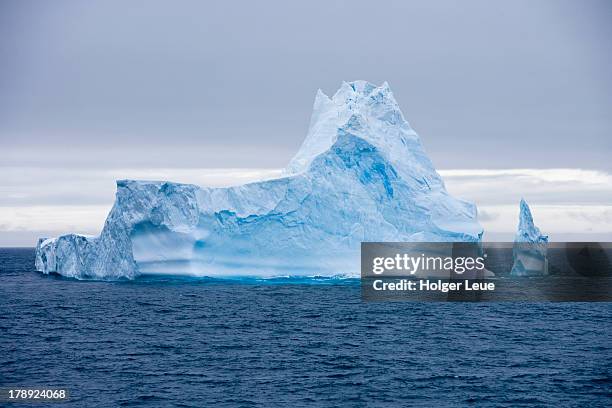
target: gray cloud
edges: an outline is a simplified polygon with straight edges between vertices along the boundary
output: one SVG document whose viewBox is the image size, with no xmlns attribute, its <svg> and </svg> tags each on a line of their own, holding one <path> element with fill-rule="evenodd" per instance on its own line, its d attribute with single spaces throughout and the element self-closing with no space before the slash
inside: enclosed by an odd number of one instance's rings
<svg viewBox="0 0 612 408">
<path fill-rule="evenodd" d="M 0 139 L 3 162 L 13 166 L 27 161 L 50 166 L 151 167 L 158 165 L 197 167 L 279 167 L 285 165 L 304 137 L 316 88 L 332 94 L 342 80 L 365 79 L 375 82 L 389 81 L 406 115 L 421 136 L 436 165 L 443 168 L 576 167 L 610 169 L 612 85 L 609 69 L 611 61 L 612 5 L 609 1 L 481 1 L 384 1 L 234 2 L 101 1 L 83 2 L 62 0 L 51 3 L 7 0 L 1 3 L 0 22 Z"/>
<path fill-rule="evenodd" d="M 500 216 L 501 215 L 492 211 L 480 210 L 478 212 L 478 218 L 480 222 L 486 222 L 495 220 L 499 218 Z"/>
</svg>

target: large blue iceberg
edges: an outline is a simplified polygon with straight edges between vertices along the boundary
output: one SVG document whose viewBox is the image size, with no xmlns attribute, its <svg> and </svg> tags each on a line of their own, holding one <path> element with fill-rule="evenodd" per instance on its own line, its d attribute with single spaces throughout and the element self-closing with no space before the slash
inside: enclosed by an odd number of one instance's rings
<svg viewBox="0 0 612 408">
<path fill-rule="evenodd" d="M 71 234 L 49 239 L 40 239 L 36 251 L 36 269 L 45 273 L 55 272 L 69 277 L 101 279 L 132 278 L 143 273 L 184 274 L 202 276 L 308 276 L 357 275 L 359 271 L 359 250 L 361 241 L 480 241 L 482 234 L 475 205 L 451 197 L 424 151 L 418 136 L 405 119 L 387 84 L 378 87 L 364 80 L 343 84 L 332 98 L 318 91 L 307 137 L 281 178 L 226 188 L 213 188 L 159 181 L 121 180 L 117 182 L 116 200 L 100 235 L 93 237 Z"/>
<path fill-rule="evenodd" d="M 542 234 L 540 230 L 535 224 L 529 206 L 525 200 L 521 199 L 520 204 L 519 223 L 517 232 L 514 243 L 513 252 L 514 263 L 511 272 L 511 276 L 539 276 L 548 275 L 548 263 L 547 256 L 548 236 Z"/>
</svg>

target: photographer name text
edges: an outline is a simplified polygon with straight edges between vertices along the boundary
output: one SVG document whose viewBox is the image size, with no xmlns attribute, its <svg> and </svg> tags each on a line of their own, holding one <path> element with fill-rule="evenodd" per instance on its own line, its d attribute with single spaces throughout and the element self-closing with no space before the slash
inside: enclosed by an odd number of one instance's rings
<svg viewBox="0 0 612 408">
<path fill-rule="evenodd" d="M 451 282 L 440 280 L 420 279 L 416 280 L 410 279 L 397 279 L 391 281 L 379 279 L 372 281 L 373 289 L 377 291 L 432 291 L 445 293 L 459 291 L 495 291 L 495 282 L 485 282 L 465 280 L 458 282 Z"/>
</svg>

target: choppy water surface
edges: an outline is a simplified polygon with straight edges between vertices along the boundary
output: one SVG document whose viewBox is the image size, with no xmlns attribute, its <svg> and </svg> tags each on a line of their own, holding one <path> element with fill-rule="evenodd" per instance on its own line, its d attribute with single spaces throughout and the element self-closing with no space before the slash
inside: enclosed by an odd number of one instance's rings
<svg viewBox="0 0 612 408">
<path fill-rule="evenodd" d="M 13 385 L 29 386 L 42 385 L 65 386 L 71 390 L 71 400 L 61 406 L 113 407 L 118 406 L 339 406 L 459 406 L 609 406 L 612 396 L 611 303 L 363 303 L 358 282 L 341 280 L 249 282 L 233 282 L 205 279 L 144 278 L 131 282 L 82 282 L 39 274 L 33 271 L 33 249 L 0 251 L 0 386 Z"/>
</svg>

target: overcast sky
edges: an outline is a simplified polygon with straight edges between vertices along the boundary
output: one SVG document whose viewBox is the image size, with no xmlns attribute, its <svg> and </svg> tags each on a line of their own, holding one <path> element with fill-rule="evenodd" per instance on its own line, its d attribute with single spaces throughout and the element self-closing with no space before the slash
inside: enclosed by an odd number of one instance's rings
<svg viewBox="0 0 612 408">
<path fill-rule="evenodd" d="M 333 94 L 343 80 L 365 79 L 378 84 L 387 80 L 405 114 L 438 169 L 567 169 L 594 171 L 606 180 L 612 169 L 612 1 L 348 1 L 259 2 L 147 1 L 0 1 L 0 6 L 0 203 L 0 245 L 26 241 L 44 228 L 34 219 L 34 206 L 110 206 L 113 200 L 111 175 L 164 168 L 171 177 L 178 169 L 233 168 L 279 169 L 287 164 L 305 136 L 316 89 Z M 29 225 L 15 229 L 10 211 L 21 211 Z M 589 205 L 609 205 L 605 194 L 589 199 Z M 522 192 L 511 190 L 503 205 L 513 205 Z M 575 204 L 566 195 L 561 202 L 581 205 L 580 194 L 574 192 Z M 77 192 L 108 191 L 103 199 Z M 46 175 L 57 174 L 56 182 Z"/>
</svg>

